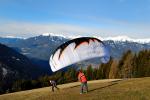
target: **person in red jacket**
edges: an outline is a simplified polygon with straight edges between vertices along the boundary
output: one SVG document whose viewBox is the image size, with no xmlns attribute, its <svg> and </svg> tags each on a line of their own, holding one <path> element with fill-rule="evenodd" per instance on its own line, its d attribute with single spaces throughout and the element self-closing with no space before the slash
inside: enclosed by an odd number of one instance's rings
<svg viewBox="0 0 150 100">
<path fill-rule="evenodd" d="M 82 94 L 85 88 L 85 90 L 86 94 L 88 92 L 87 79 L 83 72 L 80 70 L 78 74 L 78 79 L 81 83 L 80 95 L 81 94 Z"/>
</svg>

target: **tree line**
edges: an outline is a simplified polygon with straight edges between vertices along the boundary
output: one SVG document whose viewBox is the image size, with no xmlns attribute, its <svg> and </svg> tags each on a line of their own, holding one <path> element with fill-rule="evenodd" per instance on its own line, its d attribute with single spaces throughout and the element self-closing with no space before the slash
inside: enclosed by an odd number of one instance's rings
<svg viewBox="0 0 150 100">
<path fill-rule="evenodd" d="M 130 50 L 129 50 L 123 54 L 123 55 L 119 60 L 117 59 L 110 58 L 110 60 L 108 63 L 104 64 L 100 64 L 97 68 L 93 68 L 92 65 L 89 65 L 86 69 L 82 69 L 85 74 L 86 75 L 88 80 L 108 79 L 121 78 L 133 78 L 146 77 L 150 77 L 150 50 L 143 50 L 135 54 Z M 74 67 L 70 67 L 67 71 L 59 71 L 50 76 L 47 75 L 39 77 L 39 78 L 35 80 L 29 79 L 31 80 L 23 80 L 25 79 L 15 81 L 12 85 L 7 88 L 1 87 L 3 86 L 0 81 L 0 91 L 1 95 L 3 93 L 15 92 L 18 91 L 31 89 L 45 87 L 49 86 L 49 80 L 54 80 L 58 83 L 56 84 L 62 84 L 71 82 L 75 82 L 79 79 L 77 79 L 78 69 L 77 71 Z"/>
</svg>

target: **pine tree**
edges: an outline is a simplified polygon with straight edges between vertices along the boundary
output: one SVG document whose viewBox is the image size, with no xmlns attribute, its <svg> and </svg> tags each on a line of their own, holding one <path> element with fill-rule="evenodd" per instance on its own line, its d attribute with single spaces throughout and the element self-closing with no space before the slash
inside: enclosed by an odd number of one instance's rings
<svg viewBox="0 0 150 100">
<path fill-rule="evenodd" d="M 150 52 L 149 54 L 150 50 L 143 50 L 139 52 L 136 59 L 136 63 L 137 67 L 136 65 L 137 69 L 137 77 L 141 77 L 150 76 L 150 72 L 149 74 L 150 70 L 150 65 L 149 67 L 150 63 Z"/>
<path fill-rule="evenodd" d="M 132 50 L 127 50 L 129 51 L 125 52 L 119 62 L 118 67 L 119 68 L 118 72 L 118 76 L 121 78 L 126 78 L 133 77 L 132 72 L 133 74 L 132 70 L 133 72 L 133 55 L 131 51 Z"/>
<path fill-rule="evenodd" d="M 137 54 L 134 54 L 133 61 L 133 72 L 132 70 L 133 74 L 132 72 L 133 76 L 134 77 L 136 77 L 134 78 L 138 77 L 138 72 L 137 59 Z"/>
<path fill-rule="evenodd" d="M 104 78 L 108 79 L 109 77 L 109 75 L 112 63 L 113 63 L 113 58 L 111 56 L 110 59 L 108 63 L 104 64 L 104 70 L 103 68 L 104 72 L 104 76 L 106 76 Z"/>
<path fill-rule="evenodd" d="M 65 83 L 65 81 L 64 72 L 60 70 L 61 71 L 55 72 L 57 73 L 53 76 L 55 77 L 52 77 L 54 81 L 55 80 L 57 83 L 57 84 L 61 84 Z"/>
<path fill-rule="evenodd" d="M 96 79 L 100 79 L 104 78 L 103 71 L 103 64 L 100 64 L 98 70 L 97 68 L 97 72 Z"/>
<path fill-rule="evenodd" d="M 93 78 L 92 79 L 96 80 L 98 78 L 96 78 L 98 70 L 99 69 L 95 68 L 93 70 Z"/>
<path fill-rule="evenodd" d="M 88 80 L 92 80 L 93 76 L 93 70 L 91 65 L 90 64 L 87 68 L 87 78 Z"/>
<path fill-rule="evenodd" d="M 64 77 L 65 81 L 68 82 L 72 82 L 77 81 L 77 72 L 75 68 L 71 67 L 65 72 Z"/>
<path fill-rule="evenodd" d="M 113 60 L 110 68 L 109 77 L 111 79 L 117 78 L 118 66 L 118 61 L 117 60 Z"/>
</svg>

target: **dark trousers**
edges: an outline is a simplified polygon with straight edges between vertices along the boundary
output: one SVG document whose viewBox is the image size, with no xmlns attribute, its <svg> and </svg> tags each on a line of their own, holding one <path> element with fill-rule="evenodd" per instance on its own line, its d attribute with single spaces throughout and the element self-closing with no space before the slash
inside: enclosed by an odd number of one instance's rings
<svg viewBox="0 0 150 100">
<path fill-rule="evenodd" d="M 84 93 L 83 92 L 85 89 L 87 93 L 88 91 L 88 89 L 87 82 L 83 82 L 82 84 L 81 82 L 81 86 L 80 93 Z"/>
<path fill-rule="evenodd" d="M 52 90 L 54 93 L 54 88 L 56 88 L 58 90 L 59 89 L 56 84 L 53 84 L 52 86 Z"/>
</svg>

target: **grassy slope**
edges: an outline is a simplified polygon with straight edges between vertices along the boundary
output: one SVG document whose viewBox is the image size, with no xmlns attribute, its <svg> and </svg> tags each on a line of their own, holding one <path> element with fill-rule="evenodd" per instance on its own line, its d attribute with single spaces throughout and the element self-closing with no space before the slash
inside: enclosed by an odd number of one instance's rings
<svg viewBox="0 0 150 100">
<path fill-rule="evenodd" d="M 136 79 L 128 79 L 120 81 L 113 82 L 111 82 L 115 80 L 106 80 L 90 81 L 88 85 L 89 85 L 89 92 L 86 94 L 79 94 L 79 92 L 80 86 L 79 88 L 80 83 L 77 82 L 63 85 L 57 86 L 61 89 L 57 91 L 53 93 L 54 92 L 50 92 L 50 88 L 49 87 L 37 89 L 26 91 L 19 92 L 1 95 L 0 96 L 0 100 L 150 100 L 150 78 L 138 78 Z"/>
</svg>

